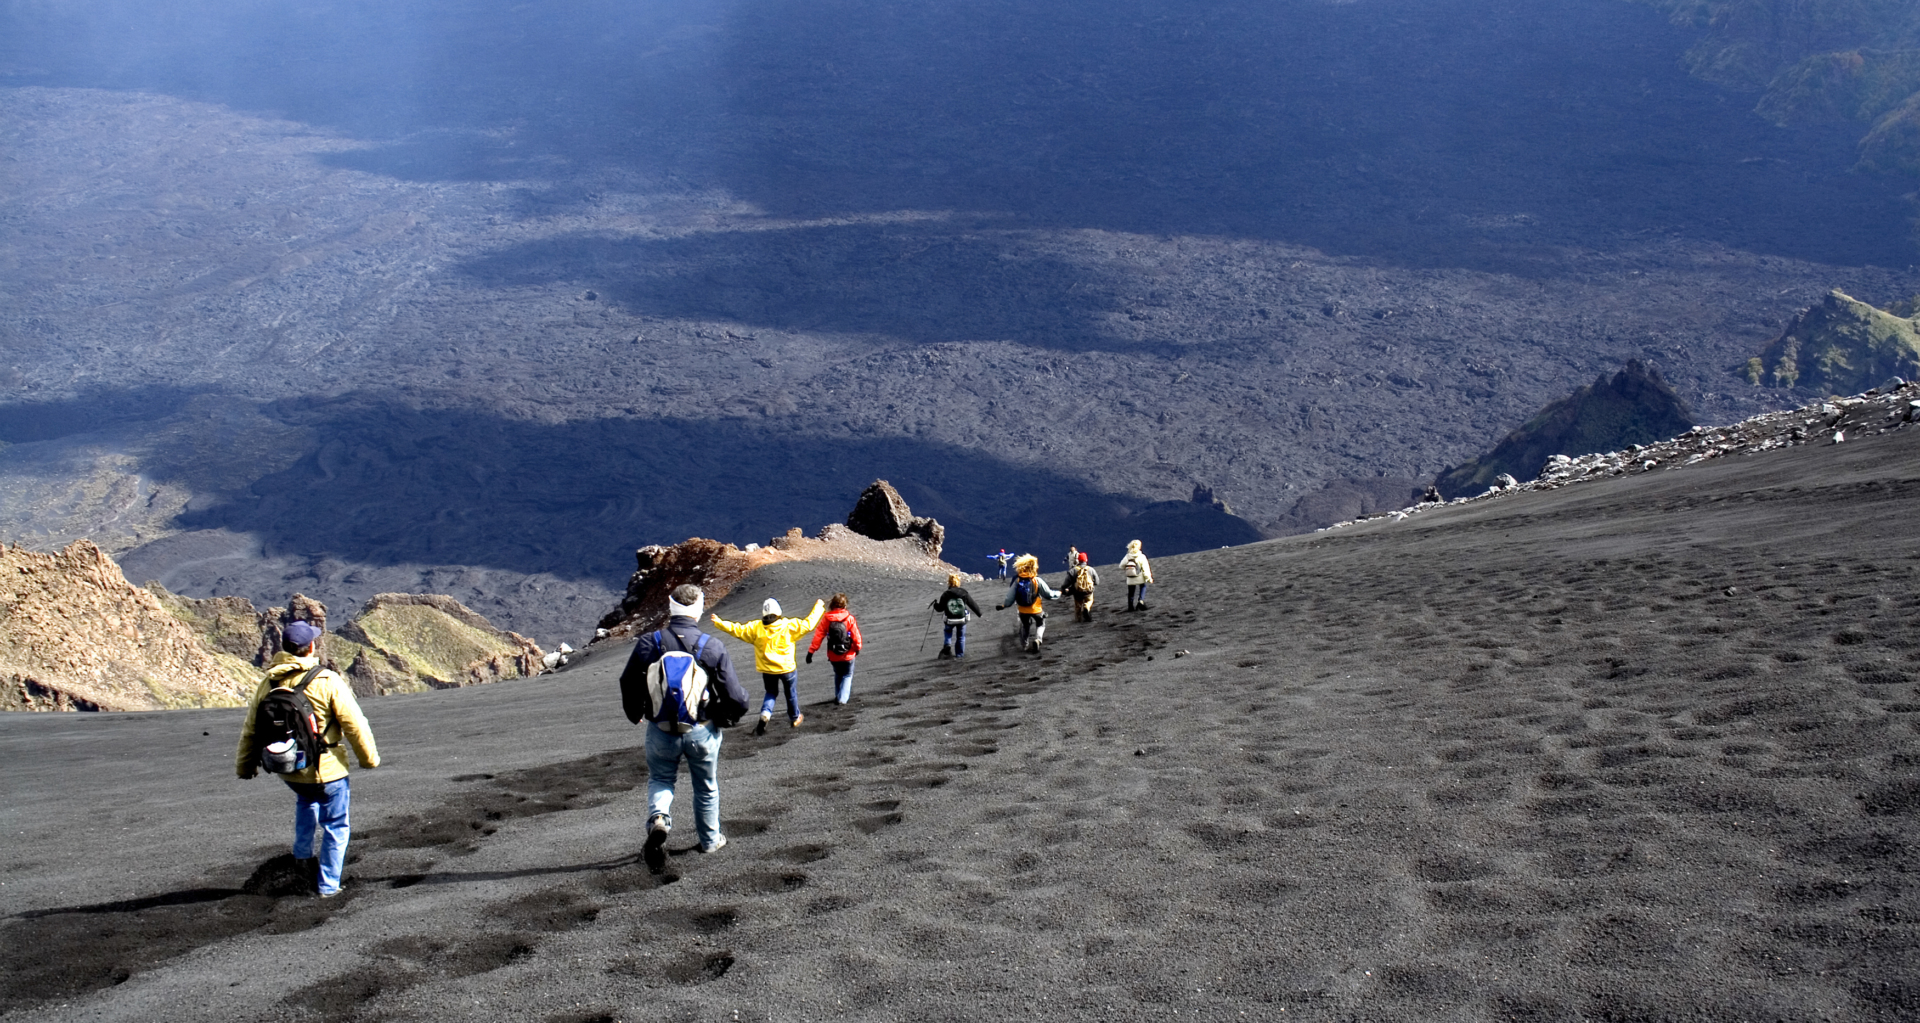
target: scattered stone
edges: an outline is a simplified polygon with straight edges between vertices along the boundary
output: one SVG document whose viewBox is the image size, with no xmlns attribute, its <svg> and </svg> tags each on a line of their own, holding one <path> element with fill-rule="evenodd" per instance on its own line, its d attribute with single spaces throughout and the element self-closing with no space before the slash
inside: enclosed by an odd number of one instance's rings
<svg viewBox="0 0 1920 1023">
<path fill-rule="evenodd" d="M 1498 477 L 1486 492 L 1473 497 L 1458 497 L 1444 504 L 1419 503 L 1395 512 L 1372 517 L 1399 521 L 1431 508 L 1456 506 L 1510 493 L 1550 490 L 1589 480 L 1683 467 L 1734 454 L 1753 454 L 1811 443 L 1816 437 L 1829 436 L 1831 445 L 1845 442 L 1849 431 L 1857 438 L 1873 436 L 1920 422 L 1920 383 L 1902 380 L 1876 389 L 1880 393 L 1831 398 L 1815 405 L 1763 414 L 1726 427 L 1696 426 L 1666 441 L 1632 446 L 1625 450 L 1572 457 L 1562 454 L 1548 456 L 1536 480 L 1505 486 Z M 1363 520 L 1355 519 L 1326 526 L 1321 532 L 1349 527 Z"/>
</svg>

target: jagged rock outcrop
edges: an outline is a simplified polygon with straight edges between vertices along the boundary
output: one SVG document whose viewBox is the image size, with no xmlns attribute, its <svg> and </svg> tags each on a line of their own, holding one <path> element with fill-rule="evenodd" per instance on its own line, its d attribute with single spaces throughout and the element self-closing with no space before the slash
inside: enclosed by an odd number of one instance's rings
<svg viewBox="0 0 1920 1023">
<path fill-rule="evenodd" d="M 916 517 L 902 496 L 885 480 L 876 480 L 863 491 L 846 520 L 846 526 L 857 533 L 876 540 L 886 541 L 910 537 L 918 537 L 931 556 L 938 558 L 944 545 L 945 531 L 939 522 L 929 517 Z"/>
<path fill-rule="evenodd" d="M 1920 320 L 1909 305 L 1889 312 L 1859 301 L 1837 289 L 1830 291 L 1822 303 L 1801 312 L 1761 355 L 1749 360 L 1746 376 L 1755 385 L 1808 388 L 1830 394 L 1858 393 L 1894 378 L 1920 378 Z"/>
<path fill-rule="evenodd" d="M 959 572 L 937 556 L 944 533 L 936 521 L 912 517 L 903 499 L 884 481 L 877 481 L 864 492 L 848 524 L 830 523 L 809 538 L 796 526 L 762 546 L 751 545 L 746 549 L 709 539 L 691 538 L 673 546 L 652 545 L 636 550 L 637 566 L 621 602 L 598 622 L 595 643 L 634 636 L 657 628 L 666 620 L 668 592 L 686 582 L 703 588 L 708 606 L 716 605 L 739 581 L 754 570 L 779 561 L 833 560 L 922 571 Z M 880 539 L 856 530 L 856 517 L 870 528 L 886 529 L 875 522 L 907 523 L 893 538 Z"/>
<path fill-rule="evenodd" d="M 430 688 L 452 688 L 536 675 L 543 669 L 543 652 L 533 641 L 510 631 L 501 630 L 453 598 L 443 595 L 386 593 L 371 598 L 358 616 L 326 641 L 337 648 L 347 643 L 355 647 L 345 672 L 357 691 L 388 693 Z M 330 655 L 343 658 L 344 651 L 336 648 Z"/>
<path fill-rule="evenodd" d="M 451 597 L 445 595 L 386 593 L 371 598 L 356 617 L 322 636 L 318 651 L 323 663 L 347 676 L 359 696 L 370 696 L 464 686 L 539 674 L 544 654 L 533 641 L 499 628 Z M 296 619 L 325 628 L 329 613 L 324 603 L 296 593 L 285 606 L 258 611 L 243 597 L 195 599 L 172 594 L 155 581 L 146 587 L 173 615 L 194 630 L 200 642 L 251 688 L 265 663 L 279 650 L 284 628 Z"/>
<path fill-rule="evenodd" d="M 254 661 L 258 665 L 264 665 L 281 647 L 284 629 L 294 621 L 306 621 L 326 632 L 327 611 L 324 603 L 295 592 L 286 608 L 271 608 L 260 617 L 262 629 Z M 328 659 L 328 667 L 338 670 L 338 665 Z"/>
<path fill-rule="evenodd" d="M 0 547 L 0 710 L 141 710 L 235 705 L 249 695 L 249 684 L 203 646 L 198 636 L 148 591 L 130 584 L 110 557 L 89 541 L 80 539 L 56 554 L 40 554 L 17 547 Z"/>
<path fill-rule="evenodd" d="M 1550 404 L 1482 457 L 1442 472 L 1435 484 L 1447 498 L 1483 492 L 1502 472 L 1522 481 L 1534 479 L 1551 455 L 1575 456 L 1614 450 L 1674 436 L 1694 424 L 1689 411 L 1674 391 L 1653 369 L 1631 359 L 1623 369 Z"/>
</svg>

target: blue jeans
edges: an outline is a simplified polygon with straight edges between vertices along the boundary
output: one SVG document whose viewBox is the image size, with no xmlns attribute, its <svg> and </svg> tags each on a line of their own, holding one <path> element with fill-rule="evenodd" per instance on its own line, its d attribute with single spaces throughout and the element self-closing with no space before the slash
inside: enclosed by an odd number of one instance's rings
<svg viewBox="0 0 1920 1023">
<path fill-rule="evenodd" d="M 835 677 L 835 698 L 837 704 L 845 704 L 849 701 L 851 694 L 852 677 L 854 673 L 855 662 L 851 659 L 846 661 L 829 661 Z"/>
<path fill-rule="evenodd" d="M 1147 584 L 1128 584 L 1127 589 L 1127 606 L 1130 611 L 1138 603 L 1144 602 Z"/>
<path fill-rule="evenodd" d="M 318 855 L 318 893 L 325 895 L 338 892 L 350 833 L 350 783 L 347 777 L 323 784 L 288 783 L 296 798 L 292 854 L 297 859 L 308 859 Z M 316 829 L 319 833 L 316 849 Z"/>
<path fill-rule="evenodd" d="M 784 685 L 789 719 L 797 719 L 800 715 L 796 689 L 797 678 L 795 672 L 776 674 L 762 672 L 764 695 L 761 713 L 770 715 L 774 709 L 782 686 Z"/>
<path fill-rule="evenodd" d="M 944 624 L 944 644 L 951 647 L 955 657 L 964 657 L 966 629 L 966 622 L 956 624 Z"/>
<path fill-rule="evenodd" d="M 690 776 L 698 836 L 703 846 L 710 845 L 720 836 L 718 766 L 722 737 L 721 730 L 704 723 L 683 734 L 668 733 L 648 722 L 646 729 L 645 751 L 648 768 L 649 819 L 655 815 L 664 816 L 670 829 L 672 825 L 670 810 L 680 761 L 685 758 Z"/>
</svg>

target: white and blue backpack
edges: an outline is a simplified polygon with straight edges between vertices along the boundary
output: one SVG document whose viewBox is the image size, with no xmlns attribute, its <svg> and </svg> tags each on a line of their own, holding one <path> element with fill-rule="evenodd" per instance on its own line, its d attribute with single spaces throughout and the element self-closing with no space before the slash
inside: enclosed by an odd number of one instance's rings
<svg viewBox="0 0 1920 1023">
<path fill-rule="evenodd" d="M 664 730 L 677 734 L 685 734 L 699 724 L 707 712 L 709 676 L 697 661 L 710 637 L 701 633 L 693 650 L 664 650 L 664 631 L 655 631 L 653 640 L 663 651 L 659 659 L 648 667 L 647 682 L 652 721 Z"/>
</svg>

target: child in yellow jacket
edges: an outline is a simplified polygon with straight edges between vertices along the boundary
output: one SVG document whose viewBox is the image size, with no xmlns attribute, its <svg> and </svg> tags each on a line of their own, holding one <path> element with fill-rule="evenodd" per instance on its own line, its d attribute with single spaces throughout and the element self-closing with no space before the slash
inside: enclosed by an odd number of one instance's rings
<svg viewBox="0 0 1920 1023">
<path fill-rule="evenodd" d="M 730 622 L 711 615 L 712 623 L 721 630 L 754 646 L 756 668 L 762 675 L 765 692 L 757 734 L 763 734 L 783 686 L 792 727 L 798 728 L 803 721 L 796 690 L 795 642 L 797 638 L 812 632 L 825 610 L 824 602 L 817 600 L 809 616 L 804 619 L 782 617 L 780 603 L 770 597 L 763 604 L 763 616 L 759 621 L 743 623 Z"/>
</svg>

